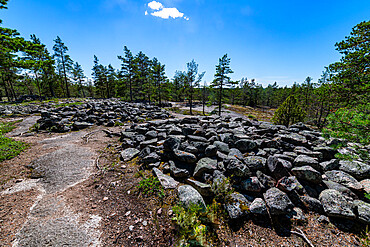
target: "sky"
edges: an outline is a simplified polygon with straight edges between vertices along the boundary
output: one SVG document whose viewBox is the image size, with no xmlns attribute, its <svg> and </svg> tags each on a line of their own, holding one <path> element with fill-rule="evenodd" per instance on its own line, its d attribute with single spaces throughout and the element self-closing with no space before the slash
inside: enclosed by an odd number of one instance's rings
<svg viewBox="0 0 370 247">
<path fill-rule="evenodd" d="M 142 50 L 149 58 L 157 57 L 160 62 L 166 65 L 166 75 L 171 79 L 176 70 L 186 70 L 186 64 L 193 59 L 199 64 L 199 72 L 207 71 L 203 79 L 208 85 L 213 79 L 218 61 L 226 52 L 231 60 L 230 66 L 234 73 L 230 75 L 232 80 L 238 80 L 242 78 L 253 79 L 264 86 L 277 82 L 280 86 L 291 85 L 295 82 L 302 83 L 308 75 L 315 81 L 319 79 L 325 66 L 340 60 L 340 54 L 335 49 L 335 43 L 340 41 L 350 34 L 352 28 L 362 21 L 368 21 L 370 16 L 370 0 L 305 0 L 283 0 L 279 1 L 267 0 L 238 0 L 234 1 L 210 0 L 71 0 L 9 0 L 8 9 L 0 11 L 0 17 L 3 21 L 3 26 L 19 30 L 22 36 L 28 39 L 31 34 L 36 34 L 51 52 L 55 39 L 58 35 L 68 48 L 71 58 L 81 64 L 87 77 L 91 77 L 94 54 L 98 57 L 101 64 L 106 65 L 110 64 L 117 69 L 122 65 L 117 55 L 123 55 L 123 49 L 125 45 L 135 54 Z"/>
</svg>

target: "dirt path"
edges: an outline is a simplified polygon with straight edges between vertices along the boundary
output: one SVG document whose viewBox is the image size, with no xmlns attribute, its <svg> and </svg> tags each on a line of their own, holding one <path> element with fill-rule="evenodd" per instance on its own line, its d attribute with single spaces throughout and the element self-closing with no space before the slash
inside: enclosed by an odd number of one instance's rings
<svg viewBox="0 0 370 247">
<path fill-rule="evenodd" d="M 1 198 L 7 201 L 7 206 L 13 208 L 18 208 L 19 197 L 28 199 L 24 202 L 20 202 L 24 205 L 22 215 L 27 216 L 16 220 L 23 223 L 11 229 L 12 233 L 4 243 L 8 243 L 12 242 L 12 246 L 100 246 L 99 237 L 100 236 L 99 225 L 101 218 L 99 215 L 88 215 L 81 213 L 75 214 L 65 198 L 66 190 L 84 181 L 92 175 L 94 171 L 94 161 L 98 155 L 96 151 L 104 146 L 102 145 L 84 145 L 83 137 L 89 132 L 86 131 L 80 131 L 62 135 L 57 135 L 47 138 L 40 137 L 32 144 L 28 154 L 35 156 L 28 164 L 22 164 L 32 169 L 31 179 L 20 180 L 12 186 L 1 192 Z M 25 133 L 36 121 L 38 117 L 29 117 L 24 120 L 17 129 L 10 133 L 9 136 L 18 136 L 17 140 L 27 141 L 27 137 L 22 137 L 22 133 Z M 40 155 L 33 152 L 38 149 L 44 154 Z M 16 215 L 10 220 L 14 221 L 17 217 Z M 10 203 L 12 197 L 14 202 Z"/>
</svg>

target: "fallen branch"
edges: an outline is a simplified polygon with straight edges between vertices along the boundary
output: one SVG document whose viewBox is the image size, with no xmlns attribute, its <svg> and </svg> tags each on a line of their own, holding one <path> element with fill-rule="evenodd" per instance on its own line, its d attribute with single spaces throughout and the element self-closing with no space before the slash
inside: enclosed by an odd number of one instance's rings
<svg viewBox="0 0 370 247">
<path fill-rule="evenodd" d="M 297 228 L 295 228 L 297 231 L 291 231 L 291 233 L 296 235 L 302 238 L 310 247 L 314 247 L 314 245 L 312 243 L 303 232 L 301 229 Z M 298 230 L 300 232 L 297 232 Z"/>
<path fill-rule="evenodd" d="M 86 141 L 86 143 L 88 143 L 89 138 L 94 134 L 100 131 L 98 129 L 97 131 L 93 131 L 88 133 L 81 137 L 82 139 Z M 86 140 L 85 139 L 86 137 Z"/>
<path fill-rule="evenodd" d="M 97 158 L 95 161 L 95 165 L 98 170 L 100 171 L 101 169 L 99 165 L 99 160 L 102 155 L 102 152 Z"/>
</svg>

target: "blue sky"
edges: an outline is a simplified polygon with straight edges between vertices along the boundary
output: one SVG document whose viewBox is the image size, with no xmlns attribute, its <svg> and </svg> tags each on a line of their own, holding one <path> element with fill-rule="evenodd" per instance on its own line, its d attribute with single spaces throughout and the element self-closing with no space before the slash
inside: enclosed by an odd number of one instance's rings
<svg viewBox="0 0 370 247">
<path fill-rule="evenodd" d="M 103 65 L 112 64 L 116 69 L 121 67 L 116 55 L 122 55 L 124 44 L 136 55 L 141 50 L 151 58 L 156 57 L 166 65 L 167 76 L 172 78 L 176 70 L 186 70 L 186 63 L 194 59 L 199 65 L 199 71 L 206 71 L 204 80 L 208 82 L 212 81 L 218 59 L 227 53 L 231 60 L 231 68 L 236 72 L 230 76 L 236 81 L 243 77 L 252 78 L 265 86 L 275 81 L 282 85 L 291 85 L 295 82 L 302 83 L 308 75 L 313 77 L 315 82 L 319 78 L 325 66 L 340 59 L 340 55 L 335 49 L 334 44 L 349 34 L 353 26 L 362 21 L 369 20 L 370 12 L 370 0 L 362 0 L 282 1 L 262 0 L 228 1 L 214 0 L 159 0 L 155 2 L 138 0 L 9 0 L 8 9 L 0 12 L 4 26 L 16 29 L 26 38 L 35 33 L 50 50 L 58 34 L 68 47 L 71 58 L 82 65 L 87 76 L 91 77 L 91 69 L 93 65 L 93 56 L 97 55 Z"/>
</svg>

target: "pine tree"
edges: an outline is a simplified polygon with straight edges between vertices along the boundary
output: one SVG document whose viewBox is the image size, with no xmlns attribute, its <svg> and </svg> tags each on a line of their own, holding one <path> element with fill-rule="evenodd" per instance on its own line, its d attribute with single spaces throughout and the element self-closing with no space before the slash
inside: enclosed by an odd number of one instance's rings
<svg viewBox="0 0 370 247">
<path fill-rule="evenodd" d="M 84 87 L 83 82 L 84 78 L 85 78 L 83 70 L 81 66 L 78 62 L 76 62 L 73 67 L 72 72 L 73 78 L 76 84 L 77 84 L 77 88 L 79 93 L 82 92 L 83 97 L 85 97 Z"/>
<path fill-rule="evenodd" d="M 54 53 L 54 57 L 59 65 L 60 66 L 59 71 L 59 73 L 63 73 L 60 75 L 63 77 L 67 96 L 67 98 L 70 98 L 69 83 L 68 84 L 67 73 L 69 69 L 71 69 L 73 62 L 71 58 L 66 54 L 68 50 L 68 47 L 64 44 L 59 36 L 56 36 L 58 37 L 54 40 L 55 44 L 53 47 Z"/>
<path fill-rule="evenodd" d="M 187 93 L 189 101 L 190 109 L 190 114 L 192 115 L 193 96 L 195 87 L 199 87 L 199 84 L 203 77 L 205 73 L 205 72 L 198 74 L 198 65 L 193 59 L 191 62 L 187 63 L 186 81 L 187 83 Z"/>
<path fill-rule="evenodd" d="M 219 108 L 219 116 L 221 116 L 222 100 L 222 93 L 223 87 L 227 86 L 232 84 L 228 75 L 229 74 L 234 72 L 230 69 L 230 58 L 227 57 L 227 53 L 221 58 L 219 59 L 219 63 L 220 64 L 216 65 L 216 69 L 215 78 L 211 85 L 211 87 L 216 88 L 218 88 L 219 96 L 218 102 Z"/>
<path fill-rule="evenodd" d="M 156 59 L 158 58 L 153 58 L 152 63 L 152 73 L 153 79 L 155 86 L 158 98 L 158 105 L 161 106 L 162 102 L 162 89 L 161 84 L 164 83 L 167 77 L 165 75 L 165 65 L 163 65 Z"/>
<path fill-rule="evenodd" d="M 131 52 L 127 47 L 128 46 L 124 46 L 124 57 L 120 56 L 118 56 L 118 60 L 119 58 L 122 62 L 121 70 L 123 78 L 127 84 L 128 84 L 129 88 L 130 101 L 133 102 L 133 81 L 135 74 L 136 67 L 134 62 L 134 58 Z M 122 89 L 119 91 L 123 91 Z"/>
<path fill-rule="evenodd" d="M 281 124 L 287 126 L 287 127 L 292 124 L 303 121 L 306 115 L 306 113 L 299 105 L 295 96 L 291 95 L 284 102 L 276 111 L 273 116 L 272 121 L 276 124 Z"/>
</svg>

